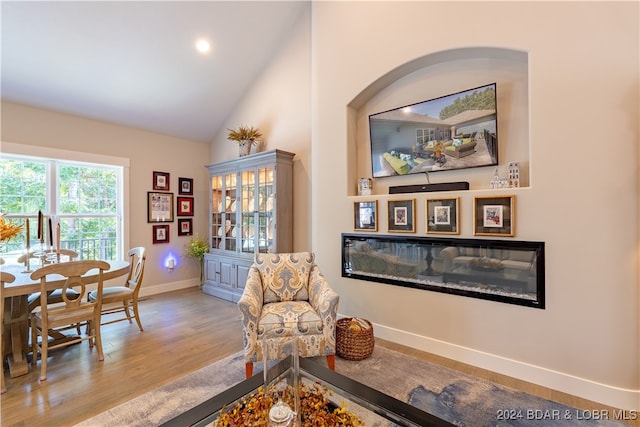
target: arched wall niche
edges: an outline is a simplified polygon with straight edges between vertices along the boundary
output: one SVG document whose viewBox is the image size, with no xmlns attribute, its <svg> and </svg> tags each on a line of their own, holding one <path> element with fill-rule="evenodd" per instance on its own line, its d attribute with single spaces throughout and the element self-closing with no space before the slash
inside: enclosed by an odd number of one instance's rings
<svg viewBox="0 0 640 427">
<path fill-rule="evenodd" d="M 347 106 L 347 117 L 348 195 L 355 195 L 359 177 L 372 177 L 368 117 L 372 114 L 438 97 L 495 82 L 497 83 L 498 108 L 499 174 L 506 177 L 508 162 L 519 161 L 521 173 L 520 186 L 530 187 L 529 100 L 528 53 L 518 50 L 496 47 L 467 47 L 430 53 L 399 66 L 380 77 L 361 91 Z M 469 181 L 471 190 L 488 189 L 496 167 L 491 166 L 470 169 L 434 172 L 429 174 L 430 182 Z M 374 194 L 388 194 L 388 187 L 398 185 L 425 184 L 425 175 L 419 174 L 374 179 Z"/>
</svg>

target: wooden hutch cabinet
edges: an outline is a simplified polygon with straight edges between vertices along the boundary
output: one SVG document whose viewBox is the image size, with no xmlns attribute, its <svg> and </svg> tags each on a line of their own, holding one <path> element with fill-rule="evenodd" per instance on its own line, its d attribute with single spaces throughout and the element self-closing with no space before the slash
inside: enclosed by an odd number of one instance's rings
<svg viewBox="0 0 640 427">
<path fill-rule="evenodd" d="M 203 292 L 218 297 L 235 302 L 241 297 L 249 270 L 256 253 L 264 253 L 291 252 L 293 245 L 293 158 L 295 154 L 280 150 L 273 150 L 207 166 L 211 179 L 209 240 L 210 252 L 204 256 L 204 275 Z"/>
</svg>

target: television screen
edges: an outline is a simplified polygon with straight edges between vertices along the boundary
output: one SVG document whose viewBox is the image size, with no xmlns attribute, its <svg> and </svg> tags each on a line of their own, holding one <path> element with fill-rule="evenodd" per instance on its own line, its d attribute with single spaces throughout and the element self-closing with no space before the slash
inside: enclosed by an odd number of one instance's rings
<svg viewBox="0 0 640 427">
<path fill-rule="evenodd" d="M 497 113 L 496 82 L 487 85 L 375 114 L 369 116 L 372 169 L 374 178 L 486 166 L 498 165 Z"/>
</svg>

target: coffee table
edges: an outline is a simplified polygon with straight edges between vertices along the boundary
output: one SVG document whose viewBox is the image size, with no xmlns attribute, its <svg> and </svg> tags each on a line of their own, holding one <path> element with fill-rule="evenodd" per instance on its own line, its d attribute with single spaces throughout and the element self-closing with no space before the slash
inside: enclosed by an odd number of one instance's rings
<svg viewBox="0 0 640 427">
<path fill-rule="evenodd" d="M 437 427 L 454 425 L 435 416 L 335 372 L 310 359 L 299 359 L 300 368 L 299 375 L 303 382 L 318 382 L 325 386 L 332 394 L 329 398 L 339 406 L 345 401 L 348 410 L 356 414 L 365 421 L 365 425 L 426 427 L 431 426 Z M 215 426 L 222 409 L 228 410 L 238 401 L 244 397 L 256 392 L 258 388 L 264 384 L 264 373 L 259 373 L 167 422 L 162 426 L 171 427 L 198 426 Z M 274 370 L 283 375 L 292 368 L 292 358 L 288 357 L 271 368 L 269 375 L 272 375 Z M 268 425 L 265 420 L 264 426 Z"/>
</svg>

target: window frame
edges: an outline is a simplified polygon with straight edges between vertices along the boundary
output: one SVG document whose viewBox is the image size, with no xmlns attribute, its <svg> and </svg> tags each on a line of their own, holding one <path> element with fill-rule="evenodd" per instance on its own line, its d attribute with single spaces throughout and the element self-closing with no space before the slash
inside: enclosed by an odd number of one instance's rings
<svg viewBox="0 0 640 427">
<path fill-rule="evenodd" d="M 109 167 L 121 168 L 117 183 L 119 189 L 116 202 L 116 260 L 124 260 L 125 248 L 129 248 L 129 222 L 128 218 L 129 206 L 129 191 L 130 159 L 112 156 L 28 145 L 6 142 L 2 142 L 2 152 L 0 152 L 0 158 L 12 158 L 37 161 L 43 161 L 47 163 L 47 187 L 45 196 L 48 209 L 58 215 L 59 199 L 57 191 L 54 187 L 57 180 L 57 165 L 64 164 L 84 166 Z M 59 217 L 67 217 L 76 216 L 84 218 L 105 216 L 112 217 L 112 215 L 88 214 L 89 215 L 60 214 Z M 37 212 L 34 216 L 27 214 L 7 215 L 8 218 L 36 218 Z M 51 167 L 51 162 L 56 162 L 56 167 Z"/>
</svg>

